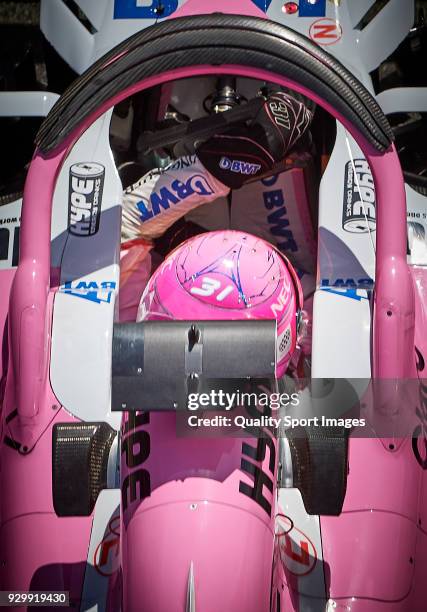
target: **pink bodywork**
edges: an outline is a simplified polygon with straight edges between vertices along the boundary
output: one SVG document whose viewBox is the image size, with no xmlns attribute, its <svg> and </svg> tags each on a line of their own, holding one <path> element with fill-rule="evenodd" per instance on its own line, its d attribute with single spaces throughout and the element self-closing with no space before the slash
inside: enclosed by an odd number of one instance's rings
<svg viewBox="0 0 427 612">
<path fill-rule="evenodd" d="M 51 434 L 53 423 L 73 419 L 54 397 L 49 381 L 50 335 L 53 293 L 50 289 L 50 229 L 54 184 L 66 155 L 84 130 L 110 107 L 135 92 L 173 79 L 208 74 L 235 74 L 275 82 L 306 94 L 343 123 L 364 151 L 373 172 L 377 198 L 377 245 L 375 307 L 373 318 L 373 374 L 380 378 L 417 377 L 414 355 L 415 311 L 414 287 L 406 259 L 406 207 L 402 173 L 394 146 L 381 156 L 332 107 L 310 91 L 285 78 L 243 66 L 195 66 L 156 76 L 131 86 L 98 109 L 47 159 L 37 151 L 29 170 L 25 190 L 22 220 L 20 261 L 12 287 L 9 311 L 9 361 L 3 408 L 3 433 L 21 442 L 21 452 L 2 443 L 0 481 L 1 499 L 0 562 L 1 589 L 69 588 L 77 599 L 81 590 L 92 518 L 66 519 L 56 517 L 51 500 Z M 271 517 L 249 498 L 239 494 L 239 480 L 252 487 L 255 481 L 240 470 L 243 439 L 189 440 L 175 436 L 175 415 L 164 414 L 144 426 L 153 447 L 147 465 L 150 472 L 152 494 L 136 507 L 122 533 L 122 563 L 125 609 L 149 612 L 184 610 L 190 566 L 193 562 L 197 611 L 267 612 L 269 605 L 273 543 L 274 496 L 264 489 L 273 507 Z M 425 611 L 426 533 L 424 529 L 427 514 L 420 516 L 418 508 L 427 508 L 423 471 L 415 462 L 408 439 L 394 453 L 378 440 L 352 440 L 350 446 L 350 472 L 344 512 L 339 518 L 321 518 L 325 574 L 328 596 L 338 604 L 330 609 L 370 612 Z M 183 7 L 194 14 L 211 10 L 263 15 L 248 1 L 213 3 L 193 0 Z M 282 610 L 300 610 L 298 597 L 304 590 L 303 578 L 296 580 L 285 573 L 276 587 L 283 589 Z M 42 578 L 50 566 L 56 584 L 45 585 Z M 271 462 L 268 450 L 258 467 Z M 415 565 L 415 538 L 420 552 Z"/>
<path fill-rule="evenodd" d="M 177 435 L 177 422 L 180 417 L 170 413 L 145 415 L 144 423 L 129 428 L 124 420 L 123 437 L 127 447 L 138 449 L 137 440 L 144 434 L 151 451 L 142 465 L 131 467 L 132 459 L 122 455 L 122 544 L 123 594 L 126 611 L 138 611 L 143 600 L 145 611 L 169 610 L 176 612 L 185 610 L 190 571 L 193 567 L 197 607 L 206 612 L 216 612 L 221 609 L 260 612 L 268 609 L 274 537 L 274 517 L 275 507 L 273 483 L 277 468 L 276 440 L 270 436 L 268 444 L 253 438 L 226 437 L 219 432 L 216 437 L 202 438 Z M 129 477 L 143 479 L 143 473 L 149 474 L 151 495 L 134 501 Z M 265 450 L 254 463 L 258 475 L 252 476 L 240 468 L 250 452 L 247 447 L 258 453 Z M 257 491 L 265 501 L 266 508 L 262 508 L 254 499 Z M 260 487 L 261 478 L 270 479 L 271 487 Z M 238 492 L 246 484 L 247 495 Z"/>
</svg>

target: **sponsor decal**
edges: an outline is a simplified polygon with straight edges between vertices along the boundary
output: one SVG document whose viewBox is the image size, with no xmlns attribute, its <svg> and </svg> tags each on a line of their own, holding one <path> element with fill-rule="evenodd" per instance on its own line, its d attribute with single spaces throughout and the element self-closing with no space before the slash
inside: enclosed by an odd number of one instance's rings
<svg viewBox="0 0 427 612">
<path fill-rule="evenodd" d="M 121 431 L 122 435 L 121 456 L 122 467 L 121 472 L 128 471 L 121 484 L 121 495 L 123 512 L 125 513 L 125 525 L 130 518 L 127 511 L 129 506 L 137 502 L 143 501 L 147 497 L 151 495 L 151 479 L 149 471 L 143 466 L 150 455 L 150 434 L 143 427 L 149 424 L 150 420 L 150 413 L 137 412 L 139 413 L 127 413 L 127 419 L 123 422 Z"/>
<path fill-rule="evenodd" d="M 95 281 L 70 281 L 59 287 L 59 292 L 88 300 L 95 303 L 110 303 L 112 294 L 113 294 L 116 288 L 116 281 L 104 281 L 99 283 Z"/>
<path fill-rule="evenodd" d="M 266 13 L 269 8 L 272 1 L 273 0 L 252 0 L 253 3 L 261 10 Z"/>
<path fill-rule="evenodd" d="M 205 197 L 213 194 L 214 190 L 203 175 L 193 175 L 184 183 L 178 180 L 174 180 L 169 187 L 161 187 L 160 192 L 153 192 L 150 196 L 151 210 L 143 200 L 137 202 L 136 206 L 141 214 L 140 215 L 141 221 L 144 222 L 160 214 L 162 210 L 166 210 L 170 208 L 171 204 L 175 205 L 195 194 Z"/>
<path fill-rule="evenodd" d="M 76 236 L 88 237 L 96 234 L 99 228 L 103 189 L 105 177 L 105 167 L 98 163 L 87 162 L 73 164 L 70 169 L 69 184 L 69 209 L 68 228 L 70 233 Z"/>
<path fill-rule="evenodd" d="M 269 224 L 270 233 L 277 238 L 277 248 L 284 253 L 295 252 L 299 250 L 290 227 L 290 223 L 287 217 L 287 210 L 285 206 L 284 194 L 282 189 L 276 189 L 263 192 L 264 205 L 267 210 L 272 212 L 266 216 Z M 277 180 L 278 176 L 262 180 L 263 184 L 267 186 L 272 186 Z"/>
<path fill-rule="evenodd" d="M 0 228 L 0 259 L 1 261 L 8 260 L 9 258 L 9 242 L 10 234 L 9 229 L 5 228 Z"/>
<path fill-rule="evenodd" d="M 427 212 L 407 211 L 407 218 L 408 222 L 414 220 L 412 219 L 417 219 L 422 220 L 420 219 L 426 220 L 427 218 Z"/>
<path fill-rule="evenodd" d="M 20 211 L 21 206 L 14 203 L 13 207 L 14 211 L 13 212 L 9 210 L 9 214 L 6 216 L 0 217 L 0 266 L 2 269 L 6 269 L 10 267 L 14 267 L 18 266 L 19 252 L 20 224 L 21 220 Z M 2 210 L 3 214 L 6 212 Z"/>
<path fill-rule="evenodd" d="M 114 0 L 114 8 L 113 19 L 156 19 L 168 17 L 174 13 L 178 7 L 178 0 L 147 0 Z M 296 4 L 300 17 L 324 17 L 326 13 L 326 0 L 299 0 L 299 7 L 297 3 L 287 3 L 290 4 Z M 272 0 L 252 0 L 253 4 L 265 13 L 269 10 Z M 340 0 L 329 0 L 339 6 Z"/>
<path fill-rule="evenodd" d="M 346 162 L 345 168 L 342 225 L 344 230 L 353 233 L 365 233 L 376 230 L 376 208 L 375 189 L 374 182 L 370 168 L 367 161 L 364 158 Z"/>
<path fill-rule="evenodd" d="M 262 429 L 266 437 L 259 437 L 259 428 L 255 427 L 247 427 L 246 431 L 257 437 L 256 446 L 251 445 L 246 442 L 242 442 L 241 472 L 248 476 L 252 482 L 251 485 L 242 480 L 239 483 L 239 492 L 253 500 L 271 517 L 276 478 L 275 474 L 276 458 L 276 443 L 274 435 L 268 426 Z M 250 402 L 245 407 L 249 416 L 255 419 L 261 419 L 264 417 L 271 417 L 272 411 L 268 405 L 263 406 L 263 410 L 260 410 Z"/>
<path fill-rule="evenodd" d="M 358 279 L 348 278 L 336 278 L 333 283 L 330 279 L 321 279 L 320 287 L 321 289 L 330 287 L 337 288 L 345 288 L 362 289 L 369 290 L 373 289 L 374 285 L 374 280 L 371 278 L 362 278 Z"/>
<path fill-rule="evenodd" d="M 277 318 L 278 313 L 283 313 L 283 312 L 289 304 L 289 286 L 284 286 L 281 291 L 278 297 L 278 302 L 271 305 L 272 315 Z"/>
<path fill-rule="evenodd" d="M 321 291 L 322 290 L 329 293 L 335 294 L 358 301 L 364 299 L 368 300 L 370 296 L 366 295 L 361 295 L 359 292 L 360 290 L 354 288 L 346 289 L 338 289 L 340 288 L 335 289 L 330 287 L 321 287 Z"/>
<path fill-rule="evenodd" d="M 317 552 L 313 543 L 307 535 L 301 530 L 296 527 L 291 519 L 283 514 L 278 514 L 276 518 L 276 536 L 278 541 L 281 560 L 287 571 L 296 576 L 304 576 L 312 572 L 317 562 Z"/>
<path fill-rule="evenodd" d="M 14 216 L 15 217 L 12 217 L 0 218 L 0 226 L 5 225 L 14 225 L 20 223 L 20 216 L 19 218 Z"/>
<path fill-rule="evenodd" d="M 231 172 L 238 173 L 246 175 L 256 174 L 261 168 L 260 164 L 255 164 L 246 162 L 239 160 L 232 160 L 226 157 L 222 157 L 219 163 L 220 168 L 224 170 L 230 170 Z"/>
<path fill-rule="evenodd" d="M 155 19 L 167 17 L 174 13 L 178 6 L 178 0 L 162 0 L 161 2 L 158 0 L 114 0 L 114 10 L 113 19 Z"/>
<path fill-rule="evenodd" d="M 109 522 L 108 527 L 108 531 L 95 550 L 93 564 L 97 572 L 104 577 L 112 576 L 120 567 L 120 557 L 119 553 L 120 549 L 120 516 L 114 516 Z"/>
<path fill-rule="evenodd" d="M 320 45 L 325 46 L 331 45 L 336 43 L 342 38 L 342 29 L 340 23 L 334 19 L 326 18 L 315 20 L 311 25 L 309 31 L 309 35 L 311 39 Z"/>
<path fill-rule="evenodd" d="M 174 161 L 170 164 L 167 166 L 166 170 L 180 170 L 185 168 L 189 168 L 189 167 L 197 162 L 197 156 L 195 155 L 187 155 L 189 156 L 184 156 Z"/>
<path fill-rule="evenodd" d="M 3 265 L 10 265 L 15 268 L 18 264 L 19 256 L 19 249 L 20 227 L 18 224 L 21 219 L 15 218 L 8 219 L 0 219 L 0 226 L 5 224 L 5 227 L 0 227 L 0 262 L 11 262 Z M 7 227 L 8 224 L 12 227 Z"/>
<path fill-rule="evenodd" d="M 285 2 L 282 7 L 282 12 L 289 15 L 295 15 L 298 13 L 299 17 L 324 17 L 326 14 L 326 0 L 299 0 L 299 2 Z"/>
<path fill-rule="evenodd" d="M 326 0 L 299 0 L 299 17 L 324 17 L 326 13 Z"/>
</svg>

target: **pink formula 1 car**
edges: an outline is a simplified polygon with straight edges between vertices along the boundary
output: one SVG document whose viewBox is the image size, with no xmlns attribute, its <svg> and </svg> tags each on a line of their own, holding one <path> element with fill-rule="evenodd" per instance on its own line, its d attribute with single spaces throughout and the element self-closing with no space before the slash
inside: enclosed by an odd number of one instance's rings
<svg viewBox="0 0 427 612">
<path fill-rule="evenodd" d="M 94 64 L 58 101 L 41 127 L 26 183 L 19 233 L 20 202 L 2 205 L 0 231 L 7 240 L 7 256 L 0 260 L 0 315 L 2 334 L 0 402 L 0 589 L 3 603 L 30 608 L 37 605 L 61 606 L 67 598 L 74 609 L 157 612 L 407 612 L 427 610 L 427 552 L 425 472 L 427 465 L 425 386 L 422 379 L 427 351 L 425 329 L 426 310 L 423 224 L 407 231 L 405 188 L 388 121 L 368 91 L 343 65 L 303 35 L 270 20 L 249 0 L 212 3 L 190 0 L 167 19 L 132 36 Z M 213 99 L 209 92 L 240 91 L 239 104 L 231 104 L 220 121 L 226 125 L 249 116 L 257 106 L 258 89 L 273 84 L 301 93 L 316 104 L 310 159 L 299 167 L 270 174 L 233 194 L 231 207 L 247 206 L 249 224 L 231 228 L 249 232 L 250 209 L 274 200 L 282 212 L 270 219 L 274 232 L 291 232 L 286 219 L 287 199 L 303 209 L 317 236 L 317 277 L 312 320 L 312 341 L 304 359 L 305 385 L 287 377 L 275 383 L 275 321 L 148 321 L 127 324 L 119 321 L 121 199 L 130 168 L 110 130 L 112 108 L 133 108 L 131 136 L 140 172 L 191 151 L 198 138 L 220 128 L 218 117 L 203 111 Z M 190 392 L 220 378 L 228 383 L 264 379 L 285 391 L 291 384 L 300 398 L 289 419 L 315 414 L 325 416 L 340 404 L 342 414 L 357 409 L 362 435 L 338 419 L 327 429 L 301 425 L 274 436 L 268 428 L 262 435 L 188 432 L 186 404 Z M 190 218 L 208 230 L 225 229 L 227 203 L 212 204 L 210 219 Z M 169 252 L 176 238 L 168 236 L 157 251 Z M 326 37 L 332 24 L 318 24 Z M 420 211 L 426 198 L 418 194 Z"/>
</svg>

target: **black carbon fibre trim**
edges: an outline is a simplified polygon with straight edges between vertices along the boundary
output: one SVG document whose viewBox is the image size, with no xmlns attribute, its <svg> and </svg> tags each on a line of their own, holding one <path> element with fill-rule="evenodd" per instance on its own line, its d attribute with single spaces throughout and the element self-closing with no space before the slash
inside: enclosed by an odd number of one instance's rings
<svg viewBox="0 0 427 612">
<path fill-rule="evenodd" d="M 394 137 L 387 120 L 375 100 L 358 80 L 348 72 L 344 66 L 305 37 L 282 25 L 258 18 L 235 15 L 213 14 L 172 19 L 143 30 L 122 43 L 98 61 L 69 88 L 55 105 L 42 125 L 36 139 L 36 143 L 43 153 L 47 153 L 55 148 L 88 116 L 99 106 L 127 87 L 146 78 L 179 68 L 204 64 L 216 65 L 233 64 L 263 69 L 290 78 L 312 90 L 331 104 L 379 151 L 383 152 L 389 147 Z"/>
<path fill-rule="evenodd" d="M 89 516 L 93 510 L 100 491 L 107 488 L 107 478 L 108 462 L 110 450 L 117 433 L 108 423 L 103 422 L 89 423 L 74 422 L 72 423 L 58 423 L 54 425 L 52 432 L 52 487 L 53 503 L 55 511 L 58 516 Z"/>
<path fill-rule="evenodd" d="M 342 512 L 347 486 L 348 460 L 348 446 L 349 430 L 341 427 L 313 427 L 289 429 L 286 433 L 289 443 L 292 460 L 293 486 L 300 490 L 306 512 L 313 515 L 337 516 Z"/>
</svg>

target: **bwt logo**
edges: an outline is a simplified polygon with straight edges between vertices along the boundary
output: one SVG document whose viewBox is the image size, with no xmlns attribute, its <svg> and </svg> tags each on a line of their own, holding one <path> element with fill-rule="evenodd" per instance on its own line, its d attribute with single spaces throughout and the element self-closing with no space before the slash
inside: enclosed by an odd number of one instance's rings
<svg viewBox="0 0 427 612">
<path fill-rule="evenodd" d="M 162 0 L 162 3 L 158 0 L 115 0 L 114 5 L 114 19 L 155 19 L 168 17 L 175 12 L 178 7 L 178 0 Z"/>
<path fill-rule="evenodd" d="M 253 164 L 238 160 L 232 160 L 226 157 L 222 157 L 219 164 L 220 168 L 224 170 L 229 170 L 232 172 L 238 173 L 246 175 L 252 175 L 257 173 L 262 167 L 258 164 Z"/>
<path fill-rule="evenodd" d="M 284 194 L 282 189 L 274 189 L 263 192 L 263 197 L 265 209 L 270 212 L 267 216 L 267 220 L 269 224 L 271 235 L 277 237 L 277 248 L 282 252 L 286 253 L 298 251 L 298 247 L 293 235 L 288 217 L 288 213 L 285 204 Z M 278 175 L 262 181 L 265 186 L 272 186 L 278 181 Z"/>
<path fill-rule="evenodd" d="M 195 194 L 204 197 L 214 195 L 214 190 L 203 175 L 193 175 L 187 181 L 183 182 L 175 180 L 171 183 L 170 188 L 166 187 L 161 187 L 159 192 L 153 192 L 150 196 L 150 203 L 141 200 L 136 205 L 140 213 L 140 220 L 144 222 L 160 214 L 164 210 L 170 209 L 171 204 L 176 205 Z"/>
<path fill-rule="evenodd" d="M 116 287 L 116 281 L 103 281 L 99 283 L 96 281 L 68 281 L 59 287 L 59 292 L 81 298 L 96 303 L 110 303 L 112 295 L 115 291 Z"/>
<path fill-rule="evenodd" d="M 351 278 L 341 278 L 329 279 L 327 278 L 321 279 L 320 288 L 322 289 L 331 287 L 334 288 L 345 288 L 360 289 L 364 289 L 368 290 L 373 289 L 374 285 L 374 279 L 365 277 L 357 279 Z"/>
<path fill-rule="evenodd" d="M 178 7 L 178 0 L 114 0 L 114 19 L 155 19 L 168 17 L 174 13 Z M 326 13 L 326 0 L 299 0 L 299 17 L 324 17 Z M 252 0 L 252 3 L 265 13 L 269 10 L 272 0 Z M 335 4 L 340 0 L 334 0 Z"/>
<path fill-rule="evenodd" d="M 178 0 L 114 0 L 114 19 L 155 19 L 168 17 L 176 11 L 178 7 Z M 269 8 L 272 0 L 252 0 L 253 3 L 265 13 Z M 301 4 L 310 6 L 309 0 L 300 0 Z M 325 4 L 326 0 L 320 0 L 320 4 Z M 316 12 L 313 14 L 325 14 Z"/>
</svg>

